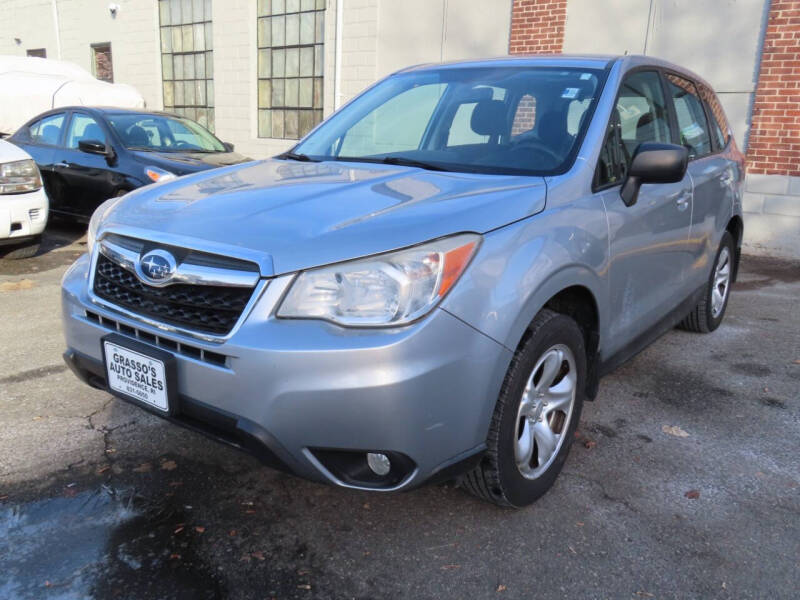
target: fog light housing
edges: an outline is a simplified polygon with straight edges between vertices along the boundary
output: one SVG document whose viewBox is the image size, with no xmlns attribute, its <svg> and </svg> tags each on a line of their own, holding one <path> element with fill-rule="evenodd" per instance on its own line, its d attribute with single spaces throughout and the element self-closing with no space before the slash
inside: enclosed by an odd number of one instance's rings
<svg viewBox="0 0 800 600">
<path fill-rule="evenodd" d="M 367 463 L 370 469 L 377 475 L 382 477 L 388 474 L 391 469 L 391 461 L 384 453 L 367 453 Z"/>
</svg>

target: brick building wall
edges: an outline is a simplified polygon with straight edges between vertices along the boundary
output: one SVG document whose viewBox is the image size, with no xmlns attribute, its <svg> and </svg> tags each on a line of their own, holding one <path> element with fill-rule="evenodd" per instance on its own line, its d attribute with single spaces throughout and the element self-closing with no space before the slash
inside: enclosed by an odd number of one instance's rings
<svg viewBox="0 0 800 600">
<path fill-rule="evenodd" d="M 752 116 L 750 139 L 748 145 L 748 172 L 754 174 L 771 174 L 800 176 L 800 0 L 772 0 L 760 63 L 758 82 Z"/>
<path fill-rule="evenodd" d="M 567 0 L 513 0 L 509 47 L 509 53 L 532 53 L 541 54 L 562 52 L 567 10 Z"/>
</svg>

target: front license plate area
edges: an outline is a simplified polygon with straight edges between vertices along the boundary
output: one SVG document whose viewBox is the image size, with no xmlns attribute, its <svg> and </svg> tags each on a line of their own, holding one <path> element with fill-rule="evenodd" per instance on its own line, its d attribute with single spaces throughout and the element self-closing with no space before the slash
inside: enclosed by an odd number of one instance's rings
<svg viewBox="0 0 800 600">
<path fill-rule="evenodd" d="M 175 386 L 176 362 L 174 356 L 169 353 L 117 334 L 112 334 L 101 339 L 108 389 L 113 394 L 162 414 L 175 414 L 177 393 Z"/>
</svg>

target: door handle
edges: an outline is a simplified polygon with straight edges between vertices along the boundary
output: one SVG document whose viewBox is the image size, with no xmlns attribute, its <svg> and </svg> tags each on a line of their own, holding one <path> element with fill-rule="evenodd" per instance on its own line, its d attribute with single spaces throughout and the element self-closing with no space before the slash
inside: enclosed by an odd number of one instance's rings
<svg viewBox="0 0 800 600">
<path fill-rule="evenodd" d="M 687 209 L 689 205 L 691 198 L 691 192 L 685 191 L 687 192 L 683 192 L 677 196 L 676 203 L 679 211 L 683 211 Z"/>
</svg>

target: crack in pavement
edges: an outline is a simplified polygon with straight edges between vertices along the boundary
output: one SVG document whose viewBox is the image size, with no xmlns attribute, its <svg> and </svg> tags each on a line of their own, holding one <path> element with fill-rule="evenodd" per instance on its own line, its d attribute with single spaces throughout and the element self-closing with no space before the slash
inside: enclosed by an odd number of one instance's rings
<svg viewBox="0 0 800 600">
<path fill-rule="evenodd" d="M 45 377 L 63 372 L 67 370 L 67 366 L 62 364 L 55 364 L 24 371 L 0 378 L 0 385 L 7 384 L 19 383 L 31 380 Z"/>
</svg>

